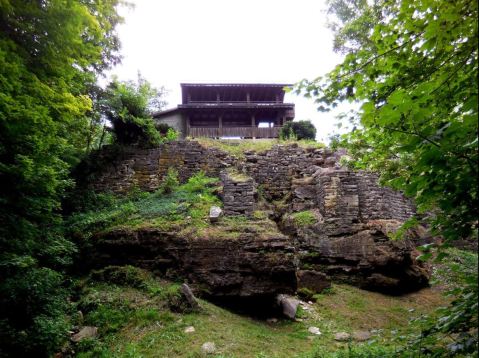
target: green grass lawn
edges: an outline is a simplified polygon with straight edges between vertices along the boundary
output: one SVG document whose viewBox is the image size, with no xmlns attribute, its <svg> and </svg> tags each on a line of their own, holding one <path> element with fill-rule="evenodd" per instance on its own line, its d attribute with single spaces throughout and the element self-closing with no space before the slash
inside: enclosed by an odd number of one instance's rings
<svg viewBox="0 0 479 358">
<path fill-rule="evenodd" d="M 202 357 L 201 347 L 204 342 L 215 342 L 217 353 L 212 357 L 296 357 L 301 358 L 324 357 L 338 357 L 349 352 L 351 347 L 347 344 L 334 341 L 334 333 L 344 331 L 368 330 L 374 333 L 369 343 L 352 343 L 352 350 L 366 349 L 371 352 L 377 349 L 379 356 L 393 356 L 397 342 L 392 338 L 410 333 L 418 328 L 410 325 L 410 320 L 424 313 L 428 313 L 447 302 L 438 289 L 428 288 L 415 293 L 397 297 L 366 291 L 346 285 L 336 285 L 326 294 L 316 295 L 317 301 L 301 312 L 301 320 L 295 322 L 281 319 L 273 323 L 232 312 L 202 300 L 202 313 L 172 313 L 166 303 L 169 294 L 174 294 L 177 286 L 151 278 L 143 288 L 136 288 L 92 281 L 84 288 L 83 305 L 94 301 L 93 309 L 85 314 L 85 324 L 99 326 L 99 338 L 80 343 L 77 352 L 78 357 Z M 313 336 L 308 331 L 309 326 L 316 326 L 323 333 L 319 336 Z M 183 332 L 188 325 L 196 328 L 194 333 Z"/>
</svg>

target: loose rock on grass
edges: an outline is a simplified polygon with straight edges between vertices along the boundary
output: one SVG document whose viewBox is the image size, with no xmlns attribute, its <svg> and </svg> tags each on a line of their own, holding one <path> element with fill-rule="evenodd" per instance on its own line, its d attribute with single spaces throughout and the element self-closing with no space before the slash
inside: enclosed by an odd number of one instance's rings
<svg viewBox="0 0 479 358">
<path fill-rule="evenodd" d="M 206 342 L 202 345 L 201 349 L 204 354 L 214 354 L 216 351 L 216 347 L 214 342 Z"/>
<path fill-rule="evenodd" d="M 334 339 L 337 341 L 343 342 L 345 341 L 349 341 L 349 340 L 351 337 L 352 336 L 348 333 L 344 332 L 339 332 L 334 334 Z"/>
</svg>

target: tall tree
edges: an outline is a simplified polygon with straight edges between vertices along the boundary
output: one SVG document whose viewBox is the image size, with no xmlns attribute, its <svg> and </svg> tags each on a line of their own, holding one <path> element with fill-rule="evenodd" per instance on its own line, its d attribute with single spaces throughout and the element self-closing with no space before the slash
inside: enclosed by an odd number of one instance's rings
<svg viewBox="0 0 479 358">
<path fill-rule="evenodd" d="M 435 234 L 441 235 L 447 244 L 456 239 L 477 240 L 478 184 L 478 3 L 472 0 L 397 0 L 374 2 L 355 0 L 332 0 L 330 12 L 335 15 L 337 49 L 346 53 L 344 61 L 328 74 L 313 81 L 302 81 L 295 90 L 315 97 L 320 109 L 328 110 L 344 101 L 357 102 L 362 106 L 353 119 L 356 129 L 343 137 L 342 145 L 348 148 L 354 160 L 353 165 L 379 172 L 383 183 L 404 192 L 415 200 L 419 212 Z M 470 278 L 468 284 L 459 291 L 460 297 L 433 329 L 452 333 L 460 342 L 454 345 L 459 350 L 472 350 L 477 343 L 477 338 L 469 335 L 471 327 L 477 327 L 477 276 Z"/>
<path fill-rule="evenodd" d="M 72 184 L 68 177 L 68 169 L 78 158 L 78 154 L 84 149 L 88 123 L 85 114 L 92 107 L 88 92 L 100 73 L 119 61 L 118 50 L 120 45 L 114 27 L 122 20 L 116 10 L 120 0 L 87 1 L 69 1 L 51 0 L 37 1 L 3 0 L 0 4 L 0 342 L 0 356 L 23 356 L 28 355 L 45 356 L 51 353 L 65 337 L 67 323 L 64 315 L 66 302 L 61 269 L 68 261 L 74 246 L 62 236 L 58 228 L 60 201 L 63 191 Z"/>
<path fill-rule="evenodd" d="M 289 138 L 290 139 L 295 138 L 298 140 L 315 140 L 316 136 L 316 129 L 314 125 L 308 120 L 302 120 L 298 121 L 291 121 L 286 123 L 281 129 L 280 133 L 280 137 L 285 138 Z"/>
<path fill-rule="evenodd" d="M 356 52 L 361 49 L 368 48 L 373 51 L 375 50 L 375 43 L 370 37 L 373 27 L 382 20 L 383 15 L 388 10 L 385 6 L 385 0 L 328 0 L 328 27 L 335 33 L 333 47 L 336 52 L 345 53 L 351 53 Z"/>
<path fill-rule="evenodd" d="M 369 29 L 369 39 L 374 45 L 357 47 L 347 53 L 344 61 L 328 74 L 315 80 L 301 82 L 296 90 L 315 97 L 320 109 L 328 110 L 343 101 L 355 101 L 362 104 L 356 118 L 356 130 L 346 136 L 344 143 L 355 157 L 357 166 L 381 172 L 383 182 L 404 192 L 415 199 L 420 212 L 429 214 L 427 218 L 436 232 L 449 239 L 468 238 L 477 232 L 477 136 L 478 132 L 477 27 L 477 2 L 469 0 L 447 1 L 441 0 L 385 1 L 379 23 Z M 369 5 L 365 11 L 355 15 L 353 23 L 363 16 L 371 19 Z M 363 44 L 362 32 L 349 32 L 350 38 L 356 38 L 358 44 Z"/>
<path fill-rule="evenodd" d="M 160 110 L 166 105 L 164 98 L 165 91 L 164 87 L 156 88 L 138 74 L 138 78 L 136 82 L 132 81 L 122 82 L 115 79 L 108 85 L 105 93 L 102 111 L 111 123 L 113 127 L 113 132 L 118 143 L 127 145 L 136 144 L 143 146 L 158 145 L 161 141 L 161 137 L 159 132 L 155 128 L 154 122 L 152 118 L 152 113 Z"/>
</svg>

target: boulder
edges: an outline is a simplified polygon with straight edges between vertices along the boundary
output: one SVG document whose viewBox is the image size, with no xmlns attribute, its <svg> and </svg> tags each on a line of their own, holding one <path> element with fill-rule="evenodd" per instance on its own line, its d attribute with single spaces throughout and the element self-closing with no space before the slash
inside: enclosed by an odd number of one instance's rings
<svg viewBox="0 0 479 358">
<path fill-rule="evenodd" d="M 393 294 L 400 294 L 418 289 L 427 286 L 430 275 L 430 269 L 428 265 L 415 259 L 418 254 L 414 247 L 414 243 L 407 239 L 394 241 L 389 238 L 387 229 L 389 223 L 379 220 L 365 224 L 358 223 L 347 226 L 342 223 L 343 219 L 333 220 L 329 219 L 323 225 L 310 227 L 296 231 L 301 251 L 300 258 L 300 266 L 307 266 L 310 271 L 315 271 L 331 280 L 344 282 L 368 289 Z M 305 279 L 313 276 L 309 271 L 303 280 L 298 271 L 298 287 L 307 286 L 315 280 Z"/>
<path fill-rule="evenodd" d="M 308 330 L 309 333 L 317 335 L 321 335 L 321 333 L 318 327 L 311 326 L 313 327 L 309 327 Z"/>
<path fill-rule="evenodd" d="M 217 206 L 211 206 L 209 213 L 209 216 L 210 222 L 217 222 L 221 216 L 223 212 L 221 208 Z"/>
<path fill-rule="evenodd" d="M 352 333 L 352 336 L 353 340 L 358 341 L 360 342 L 369 340 L 371 337 L 371 333 L 368 331 L 356 331 Z"/>
<path fill-rule="evenodd" d="M 88 338 L 92 338 L 96 337 L 98 332 L 98 328 L 93 326 L 84 326 L 76 333 L 72 335 L 71 340 L 76 343 L 79 342 L 84 339 Z"/>
<path fill-rule="evenodd" d="M 281 294 L 277 296 L 276 300 L 277 304 L 281 307 L 282 312 L 284 316 L 290 319 L 295 319 L 297 311 L 298 306 L 300 302 L 299 300 L 293 297 L 287 295 Z"/>
<path fill-rule="evenodd" d="M 184 329 L 184 333 L 193 333 L 195 332 L 195 328 L 193 326 L 189 326 Z"/>
<path fill-rule="evenodd" d="M 213 354 L 216 352 L 216 347 L 214 342 L 206 342 L 201 346 L 201 350 L 204 354 L 208 355 Z"/>
<path fill-rule="evenodd" d="M 351 335 L 349 333 L 343 332 L 338 332 L 334 334 L 334 339 L 337 341 L 342 342 L 349 341 L 351 339 Z"/>
<path fill-rule="evenodd" d="M 192 311 L 197 311 L 201 308 L 196 298 L 190 288 L 186 283 L 183 283 L 180 288 L 180 292 L 183 297 L 188 304 Z"/>
</svg>

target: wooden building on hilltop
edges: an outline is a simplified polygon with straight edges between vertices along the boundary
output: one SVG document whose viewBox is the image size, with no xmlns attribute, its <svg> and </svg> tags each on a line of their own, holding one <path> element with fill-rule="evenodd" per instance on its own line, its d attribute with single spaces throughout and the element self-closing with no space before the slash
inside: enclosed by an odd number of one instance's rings
<svg viewBox="0 0 479 358">
<path fill-rule="evenodd" d="M 220 138 L 224 137 L 245 138 L 277 138 L 282 125 L 286 122 L 294 119 L 294 103 L 284 103 L 284 88 L 291 85 L 285 84 L 210 84 L 182 83 L 182 103 L 177 108 L 159 112 L 153 116 L 157 124 L 165 123 L 179 131 L 183 137 L 201 137 Z"/>
</svg>

